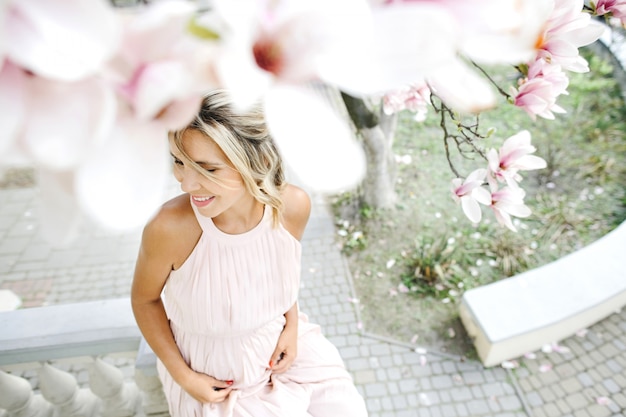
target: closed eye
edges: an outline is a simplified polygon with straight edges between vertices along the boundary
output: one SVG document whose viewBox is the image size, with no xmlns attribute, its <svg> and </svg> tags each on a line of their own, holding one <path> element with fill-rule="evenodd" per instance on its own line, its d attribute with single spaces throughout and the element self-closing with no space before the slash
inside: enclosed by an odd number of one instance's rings
<svg viewBox="0 0 626 417">
<path fill-rule="evenodd" d="M 184 165 L 182 161 L 172 154 L 170 154 L 173 160 L 173 163 L 176 165 L 182 166 Z"/>
</svg>

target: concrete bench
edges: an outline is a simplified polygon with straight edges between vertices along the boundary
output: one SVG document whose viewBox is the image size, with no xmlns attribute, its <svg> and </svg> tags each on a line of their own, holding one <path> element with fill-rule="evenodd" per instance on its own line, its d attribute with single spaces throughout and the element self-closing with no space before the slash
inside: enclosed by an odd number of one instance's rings
<svg viewBox="0 0 626 417">
<path fill-rule="evenodd" d="M 588 246 L 546 265 L 497 282 L 467 291 L 463 296 L 460 308 L 460 317 L 468 333 L 472 337 L 479 356 L 485 366 L 492 366 L 539 349 L 543 346 L 566 338 L 608 316 L 626 305 L 626 221 L 614 230 Z"/>
<path fill-rule="evenodd" d="M 19 363 L 44 361 L 77 356 L 94 356 L 117 352 L 129 352 L 138 350 L 141 336 L 133 315 L 129 298 L 120 298 L 22 309 L 0 312 L 0 366 Z"/>
</svg>

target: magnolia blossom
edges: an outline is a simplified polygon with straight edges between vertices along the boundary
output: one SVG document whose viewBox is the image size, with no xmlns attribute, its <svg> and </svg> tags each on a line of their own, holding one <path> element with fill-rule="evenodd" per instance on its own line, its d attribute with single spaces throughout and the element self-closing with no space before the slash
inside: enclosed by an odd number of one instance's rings
<svg viewBox="0 0 626 417">
<path fill-rule="evenodd" d="M 545 160 L 537 156 L 531 154 L 535 152 L 536 148 L 531 145 L 531 137 L 529 132 L 524 130 L 510 137 L 504 142 L 499 151 L 494 149 L 490 149 L 487 154 L 488 164 L 488 180 L 492 188 L 496 188 L 498 182 L 505 182 L 510 188 L 515 190 L 519 189 L 518 182 L 522 179 L 518 171 L 527 170 L 533 170 L 545 168 L 546 164 Z"/>
<path fill-rule="evenodd" d="M 161 123 L 165 129 L 175 130 L 183 127 L 193 119 L 199 109 L 203 93 L 216 86 L 217 82 L 210 76 L 212 67 L 206 64 L 206 59 L 213 52 L 212 45 L 191 35 L 188 30 L 188 26 L 195 12 L 195 8 L 191 3 L 183 1 L 157 2 L 135 14 L 123 17 L 123 43 L 105 69 L 105 75 L 114 86 L 120 100 L 121 113 L 140 122 L 152 122 Z"/>
<path fill-rule="evenodd" d="M 40 102 L 67 86 L 66 93 L 74 84 L 77 90 L 85 91 L 86 84 L 91 84 L 92 91 L 101 89 L 93 77 L 113 54 L 119 43 L 120 37 L 119 26 L 112 10 L 103 3 L 90 0 L 73 0 L 63 1 L 17 0 L 3 2 L 0 8 L 0 27 L 2 31 L 0 45 L 0 102 L 2 106 L 0 121 L 3 128 L 0 150 L 11 150 L 0 154 L 0 160 L 15 162 L 17 156 L 23 160 L 34 159 L 36 165 L 66 165 L 65 161 L 58 162 L 57 157 L 65 158 L 76 152 L 63 144 L 63 136 L 72 145 L 98 134 L 110 112 L 104 111 L 101 123 L 93 119 L 99 116 L 93 113 L 86 118 L 84 106 L 87 102 L 95 103 L 99 110 L 109 106 L 97 100 L 109 100 L 98 92 L 91 100 L 85 96 L 78 100 L 83 102 L 75 107 L 79 112 L 75 114 L 62 108 L 73 106 L 72 99 L 80 97 L 81 92 L 65 98 L 62 94 L 56 97 L 60 101 L 49 100 L 53 107 L 42 106 Z M 38 137 L 39 127 L 49 129 L 47 137 Z M 38 142 L 44 140 L 57 145 L 39 147 Z M 40 152 L 37 157 L 31 152 Z M 69 130 L 60 134 L 63 129 Z"/>
<path fill-rule="evenodd" d="M 456 178 L 452 180 L 452 195 L 453 199 L 462 205 L 463 212 L 473 223 L 477 223 L 481 220 L 482 212 L 478 203 L 489 205 L 491 204 L 491 195 L 486 189 L 482 188 L 487 173 L 487 169 L 477 169 L 468 175 L 467 179 Z"/>
<path fill-rule="evenodd" d="M 499 224 L 503 225 L 515 232 L 517 231 L 512 221 L 511 216 L 520 217 L 524 218 L 530 216 L 531 210 L 524 203 L 525 192 L 521 189 L 517 188 L 505 187 L 491 192 L 491 207 Z"/>
<path fill-rule="evenodd" d="M 534 45 L 547 16 L 545 0 L 526 1 L 521 8 L 519 2 L 498 0 L 465 2 L 461 5 L 458 1 L 392 2 L 370 6 L 363 0 L 330 1 L 284 0 L 273 2 L 257 2 L 249 0 L 229 1 L 220 0 L 215 3 L 218 12 L 230 26 L 218 65 L 220 79 L 245 105 L 260 96 L 275 82 L 297 84 L 318 78 L 354 95 L 381 94 L 424 79 L 450 107 L 463 112 L 479 112 L 495 105 L 495 97 L 491 85 L 458 56 L 465 55 L 479 62 L 516 64 L 535 55 Z"/>
<path fill-rule="evenodd" d="M 554 113 L 565 113 L 565 110 L 555 103 L 557 99 L 561 94 L 567 94 L 566 90 L 569 80 L 565 73 L 562 72 L 560 66 L 553 64 L 549 64 L 544 58 L 539 58 L 529 66 L 527 77 L 520 80 L 518 89 L 512 89 L 515 105 L 525 110 L 534 121 L 538 116 L 548 119 L 554 119 Z"/>
<path fill-rule="evenodd" d="M 415 120 L 420 122 L 425 120 L 430 100 L 430 90 L 426 84 L 422 83 L 404 87 L 404 88 L 390 92 L 384 95 L 382 100 L 383 110 L 386 114 L 393 114 L 401 111 L 405 109 L 415 113 Z"/>
<path fill-rule="evenodd" d="M 4 0 L 0 6 L 0 15 L 3 41 L 0 45 L 0 60 L 7 59 L 16 65 L 36 75 L 57 80 L 75 81 L 98 72 L 103 64 L 113 53 L 117 47 L 120 39 L 119 27 L 114 12 L 103 2 L 88 0 L 51 1 L 45 0 Z"/>
<path fill-rule="evenodd" d="M 622 26 L 626 27 L 626 0 L 597 0 L 595 3 L 595 11 L 596 15 L 601 16 L 609 16 L 619 20 L 621 22 Z"/>
<path fill-rule="evenodd" d="M 365 155 L 346 122 L 323 101 L 320 93 L 310 86 L 314 80 L 332 78 L 337 72 L 343 76 L 345 71 L 356 71 L 355 64 L 348 59 L 349 49 L 344 57 L 339 51 L 346 45 L 354 45 L 353 49 L 358 49 L 359 44 L 355 42 L 369 13 L 368 4 L 360 0 L 347 0 L 343 2 L 286 0 L 278 2 L 260 2 L 253 0 L 227 1 L 215 2 L 217 13 L 229 28 L 225 31 L 216 56 L 215 69 L 220 84 L 228 90 L 239 107 L 244 108 L 261 99 L 264 105 L 268 127 L 276 141 L 287 163 L 304 184 L 321 191 L 335 192 L 354 187 L 365 176 Z M 320 161 L 324 161 L 324 169 L 320 169 Z"/>
<path fill-rule="evenodd" d="M 141 9 L 139 14 L 121 15 L 103 3 L 90 0 L 47 1 L 26 0 L 7 3 L 3 17 L 5 34 L 12 40 L 0 45 L 0 102 L 3 110 L 1 119 L 4 129 L 0 145 L 3 163 L 26 163 L 38 169 L 42 187 L 41 200 L 45 210 L 44 234 L 54 243 L 64 242 L 84 213 L 103 225 L 113 229 L 126 229 L 143 224 L 162 200 L 167 172 L 167 130 L 184 126 L 197 113 L 201 97 L 201 88 L 207 88 L 195 75 L 190 65 L 199 50 L 186 47 L 184 33 L 193 10 L 187 2 L 173 2 Z M 193 37 L 187 42 L 198 42 Z"/>
<path fill-rule="evenodd" d="M 479 112 L 495 106 L 495 97 L 490 84 L 457 56 L 465 56 L 475 62 L 485 64 L 517 64 L 533 59 L 536 54 L 536 45 L 551 10 L 549 1 L 537 0 L 518 1 L 514 0 L 452 0 L 422 1 L 400 0 L 385 2 L 386 6 L 378 9 L 377 14 L 385 13 L 393 16 L 387 25 L 377 21 L 377 37 L 385 51 L 381 56 L 390 56 L 389 62 L 399 61 L 399 56 L 407 61 L 400 67 L 425 76 L 433 92 L 446 102 L 448 106 L 462 112 Z M 411 54 L 422 63 L 421 67 L 409 61 Z M 414 10 L 416 17 L 408 13 Z M 413 42 L 418 48 L 412 48 Z"/>
<path fill-rule="evenodd" d="M 584 4 L 583 0 L 553 0 L 554 8 L 547 22 L 545 30 L 542 35 L 538 37 L 536 46 L 539 51 L 539 56 L 544 58 L 549 62 L 559 65 L 566 70 L 577 72 L 589 72 L 588 64 L 584 58 L 579 55 L 578 49 L 595 41 L 600 37 L 604 29 L 600 24 L 591 20 L 590 14 L 582 11 Z"/>
<path fill-rule="evenodd" d="M 393 1 L 371 4 L 364 0 L 214 0 L 211 10 L 199 17 L 191 2 L 172 0 L 121 11 L 97 0 L 0 0 L 0 146 L 0 163 L 31 163 L 40 171 L 43 202 L 52 227 L 47 231 L 53 242 L 74 229 L 80 212 L 115 230 L 141 225 L 159 204 L 167 171 L 167 130 L 183 127 L 196 114 L 203 93 L 216 87 L 228 89 L 241 109 L 259 100 L 264 104 L 268 126 L 288 163 L 302 182 L 314 189 L 333 192 L 352 187 L 365 175 L 364 151 L 346 122 L 319 96 L 327 93 L 315 82 L 322 81 L 355 96 L 380 95 L 414 84 L 405 97 L 387 97 L 387 112 L 405 105 L 421 117 L 431 91 L 456 111 L 477 113 L 496 104 L 492 85 L 466 62 L 519 64 L 533 62 L 515 94 L 515 102 L 531 114 L 546 117 L 562 110 L 555 103 L 557 95 L 566 93 L 567 79 L 559 68 L 582 71 L 587 67 L 577 49 L 600 36 L 582 9 L 581 0 L 483 0 Z M 505 224 L 510 215 L 524 214 L 523 194 L 517 185 L 519 170 L 541 167 L 524 135 L 519 141 L 508 141 L 500 152 L 490 152 L 489 167 L 453 181 L 453 193 L 470 219 L 480 219 L 479 203 L 491 205 Z M 623 2 L 598 2 L 596 13 L 623 14 Z M 190 25 L 204 25 L 211 37 L 190 37 Z M 486 176 L 492 195 L 481 185 Z M 503 181 L 510 185 L 500 191 L 496 186 Z"/>
</svg>

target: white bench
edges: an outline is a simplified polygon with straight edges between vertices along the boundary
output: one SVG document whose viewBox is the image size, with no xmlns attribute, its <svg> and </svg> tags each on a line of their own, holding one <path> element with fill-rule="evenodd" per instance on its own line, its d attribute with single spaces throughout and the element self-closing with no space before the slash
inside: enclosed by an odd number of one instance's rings
<svg viewBox="0 0 626 417">
<path fill-rule="evenodd" d="M 626 221 L 614 230 L 588 246 L 546 265 L 497 282 L 470 290 L 463 295 L 460 307 L 460 317 L 477 350 L 478 355 L 485 366 L 492 366 L 539 349 L 544 345 L 564 339 L 608 316 L 626 305 Z"/>
<path fill-rule="evenodd" d="M 120 298 L 22 309 L 0 312 L 0 366 L 20 363 L 44 361 L 78 356 L 101 355 L 117 352 L 135 352 L 139 347 L 141 336 L 133 315 L 129 298 Z"/>
</svg>

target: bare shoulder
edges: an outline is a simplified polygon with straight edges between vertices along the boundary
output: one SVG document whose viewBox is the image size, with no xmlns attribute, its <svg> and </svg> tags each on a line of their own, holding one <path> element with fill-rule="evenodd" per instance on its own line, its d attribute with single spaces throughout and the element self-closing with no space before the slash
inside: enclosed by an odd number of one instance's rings
<svg viewBox="0 0 626 417">
<path fill-rule="evenodd" d="M 146 250 L 151 257 L 163 257 L 171 261 L 174 269 L 178 267 L 191 251 L 199 238 L 201 231 L 189 202 L 189 197 L 186 193 L 169 200 L 163 205 L 146 225 L 143 232 L 142 241 L 142 250 Z"/>
<path fill-rule="evenodd" d="M 163 237 L 167 237 L 167 235 L 175 232 L 176 226 L 188 216 L 188 212 L 192 211 L 189 202 L 189 198 L 186 194 L 182 194 L 164 203 L 146 225 L 144 229 L 144 233 L 153 234 Z"/>
<path fill-rule="evenodd" d="M 283 219 L 283 225 L 296 239 L 300 240 L 303 234 L 310 215 L 311 207 L 311 201 L 309 195 L 303 189 L 291 184 L 287 184 L 282 193 L 282 196 L 284 207 L 282 215 Z"/>
</svg>

